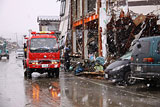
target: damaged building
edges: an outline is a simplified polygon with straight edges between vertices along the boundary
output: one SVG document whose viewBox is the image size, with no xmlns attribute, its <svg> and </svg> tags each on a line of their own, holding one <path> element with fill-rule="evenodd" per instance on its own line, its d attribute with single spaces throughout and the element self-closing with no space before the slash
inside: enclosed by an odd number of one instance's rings
<svg viewBox="0 0 160 107">
<path fill-rule="evenodd" d="M 109 59 L 117 58 L 121 56 L 126 53 L 129 49 L 133 40 L 138 39 L 142 37 L 155 36 L 160 35 L 159 16 L 160 3 L 159 1 L 151 0 L 144 1 L 140 0 L 135 1 L 131 0 L 126 1 L 122 0 L 120 4 L 122 6 L 119 6 L 119 10 L 114 7 L 110 6 L 110 20 L 108 24 L 106 25 L 107 27 L 106 33 L 107 39 L 107 46 L 108 46 L 107 50 Z M 140 13 L 133 12 L 140 9 L 143 10 L 138 12 Z M 146 6 L 147 7 L 150 9 L 148 10 L 146 10 Z M 152 8 L 149 8 L 150 5 Z M 155 4 L 156 2 L 156 6 Z"/>
<path fill-rule="evenodd" d="M 74 47 L 73 49 L 73 53 L 79 52 L 82 56 L 82 58 L 87 59 L 89 54 L 93 54 L 96 56 L 102 56 L 101 50 L 100 40 L 101 42 L 100 34 L 99 17 L 99 11 L 97 7 L 98 6 L 99 8 L 100 4 L 100 0 L 98 3 L 96 0 L 71 0 L 71 10 L 72 18 L 71 16 L 72 28 L 72 41 L 73 39 L 72 46 Z"/>
<path fill-rule="evenodd" d="M 60 28 L 63 33 L 60 37 L 65 37 L 69 35 L 69 40 L 64 42 L 66 45 L 70 45 L 72 49 L 72 53 L 73 55 L 77 53 L 81 54 L 82 58 L 87 59 L 90 54 L 94 54 L 96 58 L 98 56 L 103 56 L 109 60 L 113 58 L 117 58 L 122 55 L 129 50 L 131 43 L 134 39 L 138 39 L 142 37 L 155 36 L 160 34 L 160 15 L 159 17 L 160 9 L 160 1 L 154 0 L 98 0 L 61 0 L 61 20 L 62 20 Z M 140 8 L 143 11 L 137 12 Z M 65 28 L 63 23 L 65 23 Z"/>
<path fill-rule="evenodd" d="M 39 16 L 37 17 L 37 21 L 39 24 L 39 31 L 54 31 L 56 36 L 59 37 L 60 33 L 59 29 L 60 23 L 60 17 L 58 16 Z"/>
</svg>

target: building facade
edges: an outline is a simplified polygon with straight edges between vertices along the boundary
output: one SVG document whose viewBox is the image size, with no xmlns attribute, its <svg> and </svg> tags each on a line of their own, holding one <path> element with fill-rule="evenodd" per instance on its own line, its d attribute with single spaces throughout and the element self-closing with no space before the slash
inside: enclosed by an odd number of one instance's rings
<svg viewBox="0 0 160 107">
<path fill-rule="evenodd" d="M 132 39 L 129 38 L 134 35 L 135 35 L 141 31 L 135 33 L 134 30 L 140 26 L 145 20 L 151 20 L 146 18 L 150 18 L 153 16 L 148 16 L 142 17 L 145 19 L 140 21 L 138 25 L 136 25 L 138 19 L 136 19 L 140 14 L 147 15 L 153 14 L 153 12 L 157 12 L 154 18 L 156 18 L 157 23 L 159 19 L 157 18 L 159 14 L 158 10 L 160 10 L 160 1 L 158 0 L 61 0 L 61 18 L 63 19 L 67 19 L 67 21 L 65 21 L 65 26 L 68 25 L 67 30 L 63 30 L 70 33 L 66 33 L 71 36 L 71 41 L 72 53 L 80 53 L 84 59 L 88 58 L 89 54 L 93 54 L 97 57 L 98 56 L 102 56 L 106 58 L 110 52 L 109 52 L 111 47 L 112 48 L 111 50 L 115 50 L 121 52 L 121 48 L 118 47 L 126 48 L 130 45 L 126 46 L 125 45 L 129 44 Z M 115 46 L 112 47 L 112 44 L 118 44 L 118 45 L 114 47 Z M 112 37 L 112 39 L 108 38 L 110 34 Z M 123 38 L 123 34 L 125 34 L 125 38 Z M 126 41 L 122 40 L 126 38 Z M 126 50 L 122 52 L 123 54 Z M 63 35 L 67 35 L 65 34 L 63 33 Z"/>
<path fill-rule="evenodd" d="M 60 33 L 59 29 L 60 23 L 60 17 L 58 16 L 39 16 L 37 17 L 37 21 L 39 24 L 39 31 L 54 31 L 56 36 L 58 36 L 59 38 Z"/>
</svg>

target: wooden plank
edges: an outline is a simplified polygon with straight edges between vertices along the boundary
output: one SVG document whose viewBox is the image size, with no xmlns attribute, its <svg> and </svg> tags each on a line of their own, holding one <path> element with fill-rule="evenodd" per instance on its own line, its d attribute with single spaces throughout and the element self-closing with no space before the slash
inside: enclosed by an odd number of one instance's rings
<svg viewBox="0 0 160 107">
<path fill-rule="evenodd" d="M 144 21 L 145 21 L 146 17 L 147 16 L 145 16 L 142 14 L 140 15 L 132 22 L 137 26 Z"/>
</svg>

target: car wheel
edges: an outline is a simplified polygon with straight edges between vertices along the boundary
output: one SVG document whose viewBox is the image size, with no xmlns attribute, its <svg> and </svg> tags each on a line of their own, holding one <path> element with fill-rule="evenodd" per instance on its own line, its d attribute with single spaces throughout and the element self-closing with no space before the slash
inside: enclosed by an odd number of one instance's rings
<svg viewBox="0 0 160 107">
<path fill-rule="evenodd" d="M 59 78 L 59 68 L 57 68 L 55 72 L 56 79 L 57 78 Z"/>
<path fill-rule="evenodd" d="M 125 82 L 129 85 L 132 85 L 136 83 L 136 79 L 132 78 L 131 78 L 132 76 L 131 72 L 126 72 L 124 78 Z"/>
<path fill-rule="evenodd" d="M 32 73 L 30 69 L 28 68 L 27 67 L 25 72 L 27 73 L 23 76 L 27 75 L 25 76 L 28 78 L 32 78 Z"/>
<path fill-rule="evenodd" d="M 8 54 L 7 59 L 9 59 L 9 55 Z"/>
<path fill-rule="evenodd" d="M 24 72 L 24 77 L 27 77 L 27 71 Z"/>
<path fill-rule="evenodd" d="M 51 77 L 51 73 L 52 72 L 48 71 L 48 77 Z"/>
<path fill-rule="evenodd" d="M 50 71 L 48 71 L 48 76 L 49 78 L 54 76 L 54 74 L 52 70 Z"/>
</svg>

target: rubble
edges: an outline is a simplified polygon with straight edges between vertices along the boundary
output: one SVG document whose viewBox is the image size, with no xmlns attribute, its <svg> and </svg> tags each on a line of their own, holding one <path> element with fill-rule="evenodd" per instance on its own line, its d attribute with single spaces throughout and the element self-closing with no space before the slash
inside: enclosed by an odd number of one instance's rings
<svg viewBox="0 0 160 107">
<path fill-rule="evenodd" d="M 130 12 L 126 15 L 123 14 L 125 13 L 121 10 L 118 20 L 116 14 L 112 14 L 112 17 L 110 21 L 106 26 L 107 26 L 106 34 L 107 38 L 108 50 L 108 55 L 107 59 L 108 63 L 104 64 L 103 67 L 107 66 L 110 63 L 114 60 L 115 60 L 127 52 L 129 49 L 133 40 L 138 39 L 143 37 L 154 36 L 160 35 L 160 25 L 156 23 L 159 19 L 159 16 L 157 15 L 152 14 L 144 15 L 142 14 L 138 15 L 132 12 L 132 11 Z M 91 65 L 87 65 L 86 63 L 84 68 L 82 65 L 83 69 L 80 73 L 76 74 L 78 76 L 84 76 L 98 77 L 102 77 L 103 79 L 104 74 L 104 70 L 99 70 L 97 71 L 95 66 L 93 62 Z M 92 52 L 96 52 L 98 47 L 96 48 L 95 44 L 97 44 L 97 42 L 95 42 L 96 38 L 93 38 L 91 32 L 88 36 L 88 43 L 89 51 Z M 101 68 L 100 66 L 99 68 Z"/>
<path fill-rule="evenodd" d="M 127 14 L 129 15 L 125 16 L 123 11 L 121 11 L 118 21 L 115 14 L 112 14 L 112 18 L 111 20 L 107 25 L 107 29 L 106 33 L 107 37 L 108 51 L 108 57 L 111 59 L 116 59 L 124 54 L 128 51 L 129 51 L 129 47 L 131 46 L 131 42 L 135 39 L 138 39 L 142 37 L 155 36 L 160 35 L 160 25 L 157 25 L 158 15 L 144 15 L 142 14 L 138 15 L 135 19 L 135 14 L 132 19 L 131 13 L 134 13 L 132 12 Z"/>
<path fill-rule="evenodd" d="M 105 75 L 104 71 L 98 71 L 96 72 L 82 72 L 77 74 L 76 76 L 83 76 L 90 77 L 98 79 L 104 79 L 104 73 Z"/>
<path fill-rule="evenodd" d="M 98 78 L 96 77 L 101 78 L 103 78 L 105 73 L 104 72 L 104 61 L 105 61 L 103 57 L 98 57 L 94 60 L 87 59 L 79 61 L 76 65 L 77 66 L 73 68 L 75 68 L 74 70 L 74 74 L 77 76 L 84 76 Z"/>
<path fill-rule="evenodd" d="M 101 56 L 101 52 L 103 53 L 102 55 L 106 58 L 106 62 L 103 66 L 103 69 L 109 64 L 123 55 L 128 51 L 130 51 L 133 47 L 133 46 L 138 39 L 143 37 L 154 36 L 160 35 L 160 17 L 159 12 L 160 10 L 154 11 L 146 15 L 140 14 L 138 14 L 130 10 L 129 10 L 128 6 L 132 3 L 130 1 L 128 5 L 128 0 L 122 2 L 125 2 L 123 3 L 112 1 L 110 4 L 110 0 L 108 3 L 104 0 L 103 5 L 102 3 L 100 7 L 98 4 L 95 11 L 91 11 L 87 14 L 82 17 L 81 18 L 80 14 L 75 14 L 75 12 L 71 12 L 72 33 L 73 37 L 72 38 L 68 40 L 67 45 L 71 44 L 72 48 L 75 50 L 71 53 L 74 54 L 77 52 L 79 57 L 84 58 L 88 58 L 88 56 L 93 55 L 93 59 L 94 59 L 99 56 Z M 95 67 L 94 63 L 87 62 L 85 64 L 81 62 L 77 67 L 79 66 L 80 71 L 77 75 L 94 75 L 94 73 L 97 73 L 94 67 Z M 71 1 L 71 9 L 82 4 L 74 4 L 74 0 L 72 3 Z M 77 13 L 81 12 L 79 11 L 81 10 L 76 10 Z M 102 45 L 102 52 L 101 49 L 101 43 Z M 84 8 L 80 9 L 84 11 Z M 97 10 L 99 7 L 101 9 Z M 133 4 L 136 6 L 138 5 Z M 99 12 L 100 14 L 97 13 Z M 72 46 L 74 45 L 75 47 Z"/>
</svg>

